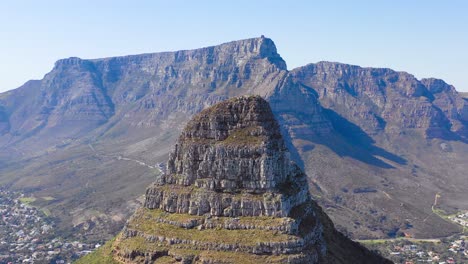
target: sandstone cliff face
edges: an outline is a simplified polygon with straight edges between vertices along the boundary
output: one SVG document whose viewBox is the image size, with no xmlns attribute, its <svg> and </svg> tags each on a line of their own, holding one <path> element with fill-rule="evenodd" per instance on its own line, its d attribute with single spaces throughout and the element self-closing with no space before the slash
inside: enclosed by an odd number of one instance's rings
<svg viewBox="0 0 468 264">
<path fill-rule="evenodd" d="M 15 90 L 6 94 L 4 104 L 0 100 L 0 105 L 7 105 L 11 126 L 7 129 L 11 137 L 10 145 L 31 136 L 46 137 L 53 132 L 57 142 L 70 138 L 80 137 L 89 132 L 104 125 L 99 133 L 104 133 L 110 128 L 116 133 L 126 133 L 130 125 L 135 130 L 161 126 L 161 120 L 167 121 L 166 126 L 177 125 L 180 120 L 199 112 L 205 107 L 235 95 L 250 94 L 255 90 L 263 90 L 276 85 L 277 80 L 284 78 L 286 65 L 277 52 L 272 40 L 265 38 L 258 38 L 234 42 L 202 49 L 90 60 L 70 58 L 57 61 L 53 70 L 37 83 L 24 85 L 22 89 Z M 23 96 L 26 89 L 32 92 L 25 101 Z M 13 106 L 12 101 L 17 101 Z"/>
<path fill-rule="evenodd" d="M 195 50 L 161 53 L 97 60 L 93 61 L 97 68 L 101 72 L 104 83 L 112 95 L 113 102 L 120 105 L 136 104 L 125 111 L 125 115 L 119 118 L 126 120 L 133 126 L 144 127 L 158 126 L 158 120 L 171 118 L 174 112 L 185 113 L 191 115 L 197 113 L 207 106 L 235 95 L 252 93 L 253 90 L 266 86 L 276 78 L 281 77 L 281 71 L 286 69 L 286 64 L 276 52 L 276 48 L 270 39 L 262 38 L 228 43 L 222 45 Z"/>
<path fill-rule="evenodd" d="M 442 80 L 432 78 L 428 79 L 422 79 L 421 81 L 427 88 L 432 94 L 434 98 L 433 103 L 436 106 L 442 111 L 450 122 L 450 130 L 454 132 L 462 137 L 466 139 L 468 136 L 468 102 L 457 92 L 453 86 L 449 85 Z"/>
<path fill-rule="evenodd" d="M 11 125 L 8 132 L 12 135 L 11 142 L 20 141 L 42 132 L 43 137 L 49 137 L 48 133 L 53 133 L 58 141 L 67 137 L 80 136 L 106 122 L 114 113 L 114 106 L 112 101 L 106 93 L 99 76 L 92 63 L 76 58 L 71 58 L 56 62 L 54 69 L 40 81 L 32 81 L 25 84 L 23 89 L 14 90 L 8 93 L 8 100 L 4 103 L 10 114 L 9 119 Z"/>
<path fill-rule="evenodd" d="M 319 62 L 292 70 L 290 74 L 295 82 L 315 92 L 326 116 L 332 124 L 333 132 L 327 137 L 293 137 L 295 147 L 300 150 L 304 144 L 311 144 L 316 149 L 300 151 L 307 173 L 314 181 L 317 193 L 323 198 L 321 205 L 342 208 L 338 214 L 329 213 L 339 226 L 347 226 L 348 234 L 354 237 L 395 236 L 397 231 L 425 237 L 443 233 L 448 234 L 457 232 L 455 226 L 430 216 L 432 212 L 430 200 L 434 192 L 445 193 L 444 208 L 450 211 L 465 203 L 457 195 L 468 191 L 463 183 L 463 157 L 468 153 L 465 114 L 467 103 L 452 87 L 439 80 L 431 79 L 418 80 L 410 74 L 387 69 L 369 68 L 329 62 Z M 354 223 L 350 225 L 349 219 L 353 219 Z M 428 225 L 426 217 L 431 219 Z"/>
<path fill-rule="evenodd" d="M 314 89 L 318 94 L 321 104 L 326 108 L 331 109 L 348 120 L 359 125 L 366 133 L 375 134 L 384 131 L 391 134 L 397 134 L 407 129 L 419 130 L 426 136 L 432 138 L 443 138 L 457 136 L 466 137 L 466 113 L 468 105 L 457 93 L 454 88 L 439 80 L 430 79 L 418 80 L 413 76 L 407 73 L 394 71 L 389 69 L 363 68 L 344 64 L 327 62 L 320 62 L 295 69 L 291 72 L 295 80 Z"/>
<path fill-rule="evenodd" d="M 41 86 L 41 90 L 52 90 L 52 93 L 49 92 L 43 93 L 43 101 L 42 112 L 47 118 L 47 127 L 64 126 L 68 126 L 75 123 L 93 128 L 107 121 L 114 113 L 114 104 L 107 93 L 107 89 L 103 86 L 100 74 L 96 69 L 94 64 L 89 61 L 76 58 L 71 58 L 58 61 L 51 73 L 47 74 L 42 81 Z"/>
<path fill-rule="evenodd" d="M 167 172 L 147 189 L 144 208 L 138 210 L 128 223 L 113 245 L 115 258 L 124 262 L 139 263 L 152 263 L 168 257 L 184 263 L 375 263 L 386 263 L 386 260 L 372 254 L 337 232 L 328 218 L 312 200 L 308 190 L 306 175 L 291 161 L 273 114 L 267 102 L 259 96 L 233 98 L 212 106 L 194 117 L 187 125 L 176 144 L 167 164 Z"/>
</svg>

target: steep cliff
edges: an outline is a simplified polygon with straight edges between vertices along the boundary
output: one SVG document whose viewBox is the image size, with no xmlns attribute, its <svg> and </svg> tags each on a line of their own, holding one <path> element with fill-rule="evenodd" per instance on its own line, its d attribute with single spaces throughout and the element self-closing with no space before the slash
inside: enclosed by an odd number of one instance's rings
<svg viewBox="0 0 468 264">
<path fill-rule="evenodd" d="M 435 138 L 466 137 L 467 115 L 468 104 L 458 94 L 453 87 L 440 80 L 430 79 L 417 80 L 414 76 L 404 72 L 398 72 L 388 69 L 364 68 L 339 63 L 321 62 L 316 64 L 312 64 L 293 70 L 292 74 L 297 81 L 316 90 L 323 106 L 336 112 L 342 117 L 360 126 L 366 133 L 375 134 L 382 130 L 388 133 L 401 133 L 408 129 L 420 130 L 427 137 Z"/>
<path fill-rule="evenodd" d="M 156 263 L 164 258 L 185 263 L 388 263 L 385 259 L 371 253 L 337 232 L 328 218 L 311 198 L 308 188 L 306 175 L 290 159 L 275 118 L 267 102 L 259 96 L 232 98 L 204 110 L 188 123 L 178 140 L 167 164 L 167 172 L 147 189 L 144 207 L 138 210 L 112 245 L 114 258 L 127 263 Z"/>
<path fill-rule="evenodd" d="M 333 132 L 326 137 L 293 137 L 297 149 L 301 149 L 304 139 L 316 148 L 299 152 L 308 174 L 316 185 L 316 194 L 322 196 L 321 204 L 341 213 L 330 213 L 337 225 L 346 226 L 347 233 L 353 237 L 392 236 L 404 233 L 424 237 L 450 234 L 458 231 L 457 227 L 434 215 L 431 208 L 434 195 L 438 192 L 444 196 L 442 208 L 450 213 L 466 207 L 467 187 L 463 182 L 465 165 L 463 158 L 468 152 L 466 141 L 467 133 L 466 111 L 468 102 L 459 95 L 453 87 L 440 80 L 432 79 L 418 80 L 410 74 L 389 69 L 367 68 L 339 63 L 319 62 L 292 70 L 290 74 L 295 82 L 316 94 L 326 116 L 333 126 Z M 354 223 L 350 225 L 349 219 L 353 219 Z"/>
<path fill-rule="evenodd" d="M 99 134 L 135 134 L 141 129 L 161 126 L 161 119 L 168 122 L 167 126 L 173 125 L 184 119 L 182 115 L 191 115 L 200 111 L 206 106 L 236 95 L 251 93 L 255 90 L 265 90 L 285 76 L 286 64 L 279 55 L 273 42 L 265 37 L 227 43 L 221 45 L 194 50 L 148 54 L 120 57 L 89 60 L 77 58 L 70 58 L 57 61 L 51 72 L 45 75 L 44 79 L 27 83 L 19 89 L 8 92 L 0 98 L 0 105 L 7 109 L 10 125 L 7 131 L 11 138 L 3 147 L 11 146 L 18 142 L 46 138 L 51 140 L 37 142 L 34 146 L 44 147 L 43 143 L 50 145 L 71 138 L 79 138 L 99 127 Z M 135 128 L 129 132 L 128 126 Z"/>
</svg>

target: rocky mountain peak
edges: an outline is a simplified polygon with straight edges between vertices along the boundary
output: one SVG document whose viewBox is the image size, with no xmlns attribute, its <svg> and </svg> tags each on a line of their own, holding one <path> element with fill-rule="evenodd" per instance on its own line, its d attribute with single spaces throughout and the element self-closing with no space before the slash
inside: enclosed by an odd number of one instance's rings
<svg viewBox="0 0 468 264">
<path fill-rule="evenodd" d="M 428 88 L 430 92 L 434 94 L 444 92 L 449 92 L 456 91 L 454 87 L 448 84 L 442 80 L 441 79 L 431 78 L 424 78 L 426 79 L 421 79 L 421 82 Z"/>
<path fill-rule="evenodd" d="M 72 65 L 79 65 L 84 62 L 87 61 L 77 57 L 71 57 L 69 58 L 61 59 L 55 62 L 54 68 L 58 68 L 63 66 Z"/>
<path fill-rule="evenodd" d="M 226 140 L 235 133 L 241 130 L 246 130 L 248 136 L 256 138 L 266 144 L 280 136 L 279 127 L 267 102 L 259 96 L 244 96 L 234 98 L 220 103 L 203 111 L 195 116 L 188 124 L 182 132 L 181 141 L 203 139 L 214 140 L 222 142 Z M 244 141 L 239 137 L 239 141 L 232 139 L 232 143 L 242 144 L 249 143 Z"/>
<path fill-rule="evenodd" d="M 253 38 L 242 40 L 225 43 L 215 47 L 221 51 L 228 52 L 234 54 L 239 57 L 251 57 L 263 59 L 267 59 L 281 70 L 287 70 L 286 63 L 281 57 L 278 53 L 275 43 L 270 39 L 263 36 L 258 38 Z M 210 49 L 211 47 L 205 48 Z"/>
<path fill-rule="evenodd" d="M 168 163 L 169 174 L 166 181 L 173 182 L 182 182 L 186 185 L 195 183 L 211 189 L 235 192 L 243 189 L 253 192 L 265 191 L 276 188 L 285 181 L 288 171 L 289 159 L 284 142 L 281 137 L 279 126 L 267 102 L 259 96 L 245 96 L 225 101 L 203 111 L 192 119 L 183 131 Z M 171 175 L 178 175 L 177 181 Z"/>
<path fill-rule="evenodd" d="M 281 193 L 281 188 L 295 180 L 290 174 L 297 168 L 291 164 L 289 153 L 281 136 L 280 130 L 269 105 L 261 96 L 244 96 L 230 99 L 206 109 L 194 117 L 187 125 L 181 134 L 169 159 L 167 167 L 169 172 L 161 178 L 158 184 L 163 185 L 172 184 L 184 186 L 193 186 L 211 191 L 234 194 L 238 193 L 263 194 L 268 192 L 275 193 Z M 251 208 L 239 213 L 251 215 L 288 215 L 291 207 L 281 205 L 273 210 L 266 211 L 260 204 L 257 208 Z M 210 212 L 217 216 L 225 214 L 225 208 L 213 208 L 207 211 L 198 211 L 198 213 L 205 213 Z M 147 205 L 152 207 L 154 201 L 148 195 Z M 180 208 L 176 210 L 184 210 L 188 209 Z"/>
<path fill-rule="evenodd" d="M 147 189 L 144 207 L 138 210 L 127 224 L 112 246 L 114 258 L 127 263 L 152 263 L 160 259 L 180 261 L 184 263 L 346 263 L 350 260 L 356 263 L 387 263 L 383 259 L 346 238 L 335 230 L 330 220 L 312 199 L 309 193 L 306 175 L 290 160 L 277 123 L 267 102 L 259 96 L 244 96 L 227 100 L 204 110 L 193 118 L 184 129 L 169 159 L 167 173 Z"/>
</svg>

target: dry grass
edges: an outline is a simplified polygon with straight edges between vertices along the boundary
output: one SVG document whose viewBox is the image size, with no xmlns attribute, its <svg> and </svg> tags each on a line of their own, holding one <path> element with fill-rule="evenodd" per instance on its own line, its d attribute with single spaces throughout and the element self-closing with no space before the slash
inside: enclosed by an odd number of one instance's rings
<svg viewBox="0 0 468 264">
<path fill-rule="evenodd" d="M 122 239 L 121 239 L 117 242 L 114 245 L 115 250 L 119 251 L 122 250 L 130 251 L 147 252 L 159 252 L 163 253 L 168 251 L 168 247 L 154 243 L 151 243 L 147 241 L 143 237 L 135 236 L 137 237 L 133 237 Z"/>
<path fill-rule="evenodd" d="M 164 223 L 153 222 L 151 217 L 156 216 L 161 216 L 161 211 L 148 212 L 152 210 L 144 210 L 143 215 L 148 217 L 136 217 L 129 223 L 128 228 L 157 236 L 161 236 L 169 238 L 176 238 L 184 240 L 193 240 L 203 242 L 236 244 L 236 243 L 248 246 L 253 246 L 261 242 L 276 242 L 297 240 L 299 237 L 280 233 L 275 231 L 261 230 L 238 230 L 216 229 L 205 229 L 201 230 L 195 229 L 187 229 Z M 272 223 L 279 224 L 283 220 L 278 220 L 271 218 L 256 219 L 252 218 L 241 218 L 239 219 L 245 223 L 254 223 L 260 225 L 267 225 Z M 195 218 L 194 216 L 181 214 L 170 214 L 169 216 L 175 221 L 188 221 Z"/>
<path fill-rule="evenodd" d="M 152 219 L 158 219 L 163 218 L 168 221 L 174 221 L 180 223 L 191 222 L 189 221 L 195 220 L 199 220 L 204 219 L 204 216 L 191 215 L 187 214 L 169 213 L 159 209 L 151 209 L 143 208 L 138 210 L 136 214 L 140 217 L 147 220 Z"/>
<path fill-rule="evenodd" d="M 232 252 L 210 251 L 202 251 L 199 256 L 200 259 L 208 259 L 214 261 L 214 263 L 240 263 L 247 264 L 270 263 L 288 263 L 288 257 L 291 257 L 293 255 L 281 256 L 258 255 L 239 252 Z"/>
<path fill-rule="evenodd" d="M 261 143 L 266 140 L 262 137 L 264 136 L 259 136 L 255 135 L 255 130 L 259 129 L 256 127 L 247 127 L 245 128 L 233 130 L 226 139 L 217 143 L 227 145 L 240 145 L 257 146 L 261 144 Z"/>
</svg>

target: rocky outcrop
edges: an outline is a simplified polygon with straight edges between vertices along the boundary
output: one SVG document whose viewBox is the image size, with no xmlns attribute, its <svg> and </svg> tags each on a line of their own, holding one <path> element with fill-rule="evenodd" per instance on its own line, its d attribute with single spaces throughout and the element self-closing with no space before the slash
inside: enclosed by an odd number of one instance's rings
<svg viewBox="0 0 468 264">
<path fill-rule="evenodd" d="M 385 263 L 385 260 L 371 253 L 337 232 L 330 220 L 312 200 L 308 188 L 306 175 L 291 161 L 273 114 L 267 102 L 259 96 L 237 97 L 217 104 L 203 111 L 191 120 L 181 134 L 167 164 L 167 172 L 147 189 L 144 207 L 138 210 L 128 223 L 113 245 L 115 258 L 127 262 L 153 263 L 164 257 L 169 257 L 184 263 L 245 263 L 249 261 L 261 263 L 350 263 L 348 259 L 354 259 L 359 263 Z"/>
<path fill-rule="evenodd" d="M 109 96 L 107 89 L 103 85 L 100 74 L 96 69 L 94 64 L 90 61 L 77 58 L 71 58 L 57 61 L 51 73 L 47 74 L 42 81 L 42 89 L 52 90 L 52 93 L 43 93 L 43 99 L 42 113 L 47 120 L 46 127 L 65 126 L 72 124 L 80 124 L 93 128 L 107 121 L 114 113 L 114 104 Z"/>
<path fill-rule="evenodd" d="M 450 130 L 457 134 L 466 139 L 468 136 L 468 102 L 456 91 L 454 87 L 446 83 L 443 80 L 431 78 L 429 79 L 422 79 L 421 81 L 425 86 L 430 91 L 434 98 L 433 103 L 436 106 L 441 110 L 450 122 Z"/>
</svg>

